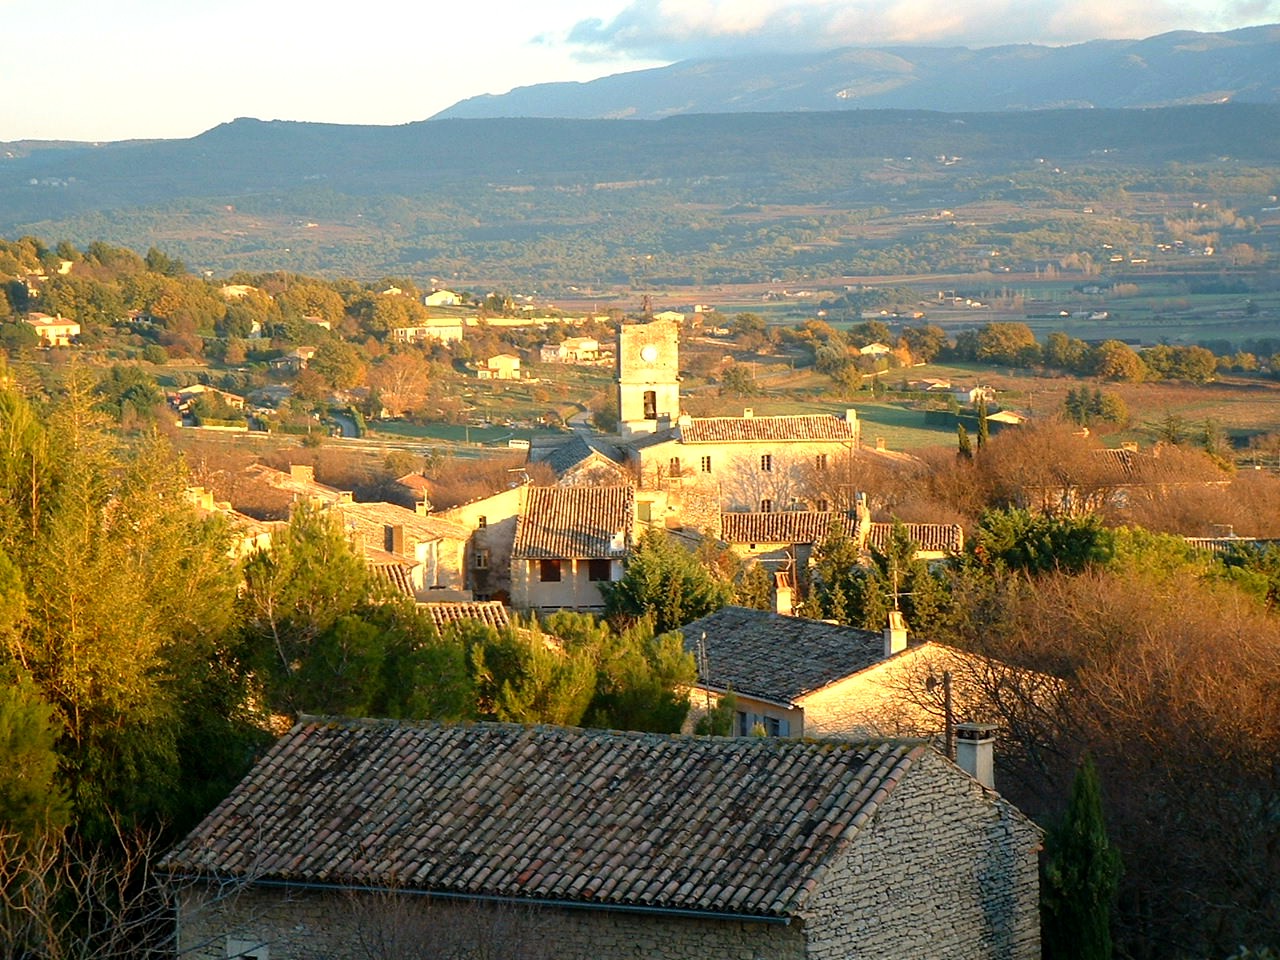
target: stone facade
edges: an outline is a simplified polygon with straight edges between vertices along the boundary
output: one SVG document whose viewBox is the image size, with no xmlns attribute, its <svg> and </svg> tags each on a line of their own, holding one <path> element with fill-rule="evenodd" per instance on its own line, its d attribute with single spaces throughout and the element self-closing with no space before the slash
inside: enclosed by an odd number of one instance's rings
<svg viewBox="0 0 1280 960">
<path fill-rule="evenodd" d="M 617 375 L 619 406 L 619 430 L 623 438 L 650 434 L 674 424 L 680 415 L 678 339 L 679 327 L 673 320 L 620 326 L 617 353 Z"/>
<path fill-rule="evenodd" d="M 397 942 L 446 937 L 455 931 L 481 942 L 488 936 L 496 939 L 494 955 L 506 954 L 500 941 L 505 936 L 524 945 L 520 956 L 562 960 L 689 960 L 805 960 L 803 925 L 741 920 L 715 920 L 660 913 L 495 906 L 385 894 L 352 894 L 304 889 L 246 887 L 219 899 L 211 888 L 191 887 L 181 896 L 179 954 L 187 960 L 226 960 L 230 944 L 258 960 L 400 960 Z M 545 945 L 545 953 L 528 943 L 533 937 Z M 434 956 L 427 952 L 413 952 L 409 956 Z M 493 922 L 484 923 L 482 913 L 488 913 Z"/>
<path fill-rule="evenodd" d="M 465 585 L 477 599 L 510 600 L 512 587 L 511 570 L 511 556 L 523 488 L 517 487 L 468 503 L 438 512 L 435 516 L 460 524 L 472 531 L 465 555 Z"/>
<path fill-rule="evenodd" d="M 929 958 L 933 960 L 1037 960 L 1040 956 L 1038 856 L 1041 832 L 1017 810 L 934 753 L 929 755 L 918 770 L 894 791 L 841 859 L 832 865 L 806 913 L 809 946 L 806 956 L 815 960 L 883 960 L 887 958 Z"/>
</svg>

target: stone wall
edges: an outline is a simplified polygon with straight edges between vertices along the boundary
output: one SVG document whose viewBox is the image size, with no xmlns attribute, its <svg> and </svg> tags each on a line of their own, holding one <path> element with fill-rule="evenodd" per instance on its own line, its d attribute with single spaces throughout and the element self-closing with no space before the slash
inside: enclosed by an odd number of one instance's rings
<svg viewBox="0 0 1280 960">
<path fill-rule="evenodd" d="M 1036 960 L 1040 957 L 1038 860 L 1041 832 L 1014 808 L 936 754 L 928 753 L 921 759 L 826 875 L 814 899 L 804 910 L 811 960 L 839 960 L 928 957 L 932 960 Z"/>
<path fill-rule="evenodd" d="M 248 887 L 225 899 L 212 899 L 204 888 L 192 888 L 181 897 L 178 954 L 191 960 L 226 960 L 228 942 L 259 960 L 427 960 L 449 956 L 458 943 L 474 944 L 486 955 L 521 960 L 690 960 L 803 960 L 805 955 L 802 926 L 578 909 L 526 908 L 367 893 L 349 894 Z"/>
</svg>

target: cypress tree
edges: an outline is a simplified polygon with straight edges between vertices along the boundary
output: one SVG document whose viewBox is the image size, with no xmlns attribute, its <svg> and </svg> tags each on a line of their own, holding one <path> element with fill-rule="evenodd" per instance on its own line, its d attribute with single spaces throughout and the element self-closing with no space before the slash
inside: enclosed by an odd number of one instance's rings
<svg viewBox="0 0 1280 960">
<path fill-rule="evenodd" d="M 1122 869 L 1118 852 L 1111 847 L 1106 834 L 1098 775 L 1091 759 L 1086 756 L 1076 774 L 1069 805 L 1062 823 L 1047 834 L 1041 880 L 1042 947 L 1044 960 L 1110 960 L 1112 953 L 1110 926 L 1111 910 Z"/>
</svg>

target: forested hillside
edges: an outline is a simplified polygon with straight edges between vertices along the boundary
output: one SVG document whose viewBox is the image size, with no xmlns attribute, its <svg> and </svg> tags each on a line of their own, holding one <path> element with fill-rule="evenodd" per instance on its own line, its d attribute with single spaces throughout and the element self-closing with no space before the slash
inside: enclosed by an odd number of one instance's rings
<svg viewBox="0 0 1280 960">
<path fill-rule="evenodd" d="M 992 252 L 1019 266 L 1081 253 L 1100 256 L 1103 242 L 1145 249 L 1154 204 L 1214 203 L 1257 216 L 1278 190 L 1274 158 L 1280 154 L 1280 107 L 1223 104 L 1158 110 L 1086 110 L 993 114 L 950 114 L 896 111 L 677 117 L 662 121 L 454 120 L 381 128 L 237 120 L 189 140 L 27 150 L 0 163 L 0 230 L 86 244 L 98 239 L 144 249 L 156 242 L 194 267 L 216 271 L 286 269 L 356 277 L 403 273 L 495 284 L 518 282 L 553 289 L 571 285 L 658 285 L 987 270 Z"/>
</svg>

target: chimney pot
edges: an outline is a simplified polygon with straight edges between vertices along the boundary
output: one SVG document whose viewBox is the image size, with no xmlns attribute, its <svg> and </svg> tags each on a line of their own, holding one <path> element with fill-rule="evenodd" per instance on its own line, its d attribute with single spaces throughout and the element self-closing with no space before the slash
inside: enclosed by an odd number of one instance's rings
<svg viewBox="0 0 1280 960">
<path fill-rule="evenodd" d="M 743 418 L 754 418 L 754 411 L 752 407 L 744 408 Z"/>
<path fill-rule="evenodd" d="M 889 612 L 888 621 L 883 633 L 884 641 L 884 656 L 888 658 L 907 649 L 907 630 L 904 617 L 900 611 L 894 610 Z"/>
<path fill-rule="evenodd" d="M 996 724 L 976 723 L 962 723 L 955 726 L 956 746 L 956 762 L 958 766 L 988 788 L 994 788 L 994 734 L 998 728 Z"/>
</svg>

